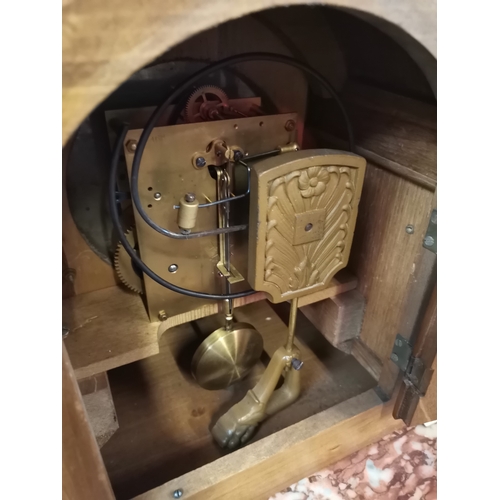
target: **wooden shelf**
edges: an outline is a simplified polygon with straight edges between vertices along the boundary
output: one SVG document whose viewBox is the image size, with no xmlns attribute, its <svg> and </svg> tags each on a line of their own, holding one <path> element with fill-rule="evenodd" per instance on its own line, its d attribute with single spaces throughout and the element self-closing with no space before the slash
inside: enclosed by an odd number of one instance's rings
<svg viewBox="0 0 500 500">
<path fill-rule="evenodd" d="M 78 380 L 158 353 L 157 333 L 159 322 L 150 323 L 141 296 L 127 291 L 120 286 L 116 286 L 64 299 L 63 304 L 63 325 L 71 330 L 64 342 Z"/>
<path fill-rule="evenodd" d="M 65 340 L 66 347 L 78 379 L 88 377 L 159 353 L 158 340 L 167 329 L 218 313 L 220 306 L 217 302 L 190 312 L 170 317 L 164 322 L 150 322 L 141 296 L 132 293 L 119 286 L 116 286 L 68 298 L 63 301 L 63 326 L 69 328 L 70 332 Z M 357 279 L 343 269 L 336 276 L 328 287 L 323 290 L 299 299 L 299 307 L 357 288 Z M 235 301 L 235 308 L 251 303 L 265 300 L 264 294 L 258 293 Z"/>
</svg>

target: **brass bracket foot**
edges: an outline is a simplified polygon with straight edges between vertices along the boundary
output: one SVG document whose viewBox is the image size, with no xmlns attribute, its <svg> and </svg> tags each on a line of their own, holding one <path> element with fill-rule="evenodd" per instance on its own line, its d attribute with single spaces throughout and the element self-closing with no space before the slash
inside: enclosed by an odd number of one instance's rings
<svg viewBox="0 0 500 500">
<path fill-rule="evenodd" d="M 229 409 L 225 414 L 221 416 L 212 429 L 212 434 L 219 446 L 232 450 L 248 442 L 252 437 L 259 423 L 269 416 L 285 408 L 297 400 L 300 392 L 300 375 L 298 370 L 292 367 L 292 360 L 296 360 L 293 365 L 300 369 L 300 351 L 294 346 L 290 352 L 285 347 L 281 347 L 275 351 L 267 367 L 259 381 L 254 388 L 248 391 L 244 398 Z M 275 390 L 282 374 L 284 378 L 284 382 L 280 388 Z"/>
</svg>

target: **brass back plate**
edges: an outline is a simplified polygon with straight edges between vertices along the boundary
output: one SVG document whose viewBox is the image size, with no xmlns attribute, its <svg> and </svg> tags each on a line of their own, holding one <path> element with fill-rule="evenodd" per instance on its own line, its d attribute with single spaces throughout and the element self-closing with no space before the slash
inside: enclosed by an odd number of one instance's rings
<svg viewBox="0 0 500 500">
<path fill-rule="evenodd" d="M 274 149 L 279 145 L 296 141 L 296 131 L 287 131 L 285 125 L 290 120 L 298 120 L 295 113 L 160 127 L 153 129 L 143 154 L 139 178 L 139 191 L 142 204 L 156 223 L 175 232 L 179 232 L 177 225 L 177 210 L 172 209 L 186 193 L 193 192 L 201 203 L 216 200 L 216 181 L 211 177 L 207 167 L 197 169 L 193 166 L 192 159 L 195 152 L 206 151 L 207 146 L 216 139 L 222 139 L 232 146 L 237 145 L 250 155 Z M 197 291 L 211 293 L 222 293 L 224 287 L 216 267 L 218 262 L 217 235 L 187 240 L 176 240 L 161 235 L 147 225 L 135 211 L 136 226 L 141 258 L 154 272 L 174 284 Z M 159 310 L 164 310 L 168 316 L 190 311 L 210 302 L 171 292 L 146 276 L 144 282 L 150 320 L 157 321 Z M 241 274 L 246 275 L 247 257 L 247 233 L 240 232 L 231 237 L 232 264 Z M 217 207 L 199 209 L 195 231 L 214 229 L 217 225 Z M 247 223 L 248 201 L 241 200 L 233 203 L 231 212 L 237 220 L 230 223 Z M 129 130 L 125 141 L 138 140 L 143 130 Z M 134 154 L 124 148 L 129 176 Z M 246 281 L 233 285 L 234 292 L 249 288 Z M 168 266 L 176 263 L 179 269 L 174 273 L 168 273 Z M 161 193 L 161 199 L 155 200 L 154 193 Z"/>
<path fill-rule="evenodd" d="M 336 272 L 346 266 L 351 247 L 366 165 L 365 159 L 352 153 L 325 149 L 315 149 L 290 153 L 266 159 L 253 165 L 251 178 L 248 281 L 255 290 L 266 292 L 272 302 L 280 302 L 317 291 L 328 284 Z"/>
</svg>

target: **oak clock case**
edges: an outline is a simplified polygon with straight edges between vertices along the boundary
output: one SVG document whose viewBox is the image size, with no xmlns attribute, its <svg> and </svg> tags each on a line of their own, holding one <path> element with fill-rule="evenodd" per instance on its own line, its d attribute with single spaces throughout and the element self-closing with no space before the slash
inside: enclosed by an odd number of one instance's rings
<svg viewBox="0 0 500 500">
<path fill-rule="evenodd" d="M 338 97 L 327 76 L 299 58 L 267 52 L 244 52 L 209 63 L 169 56 L 137 72 L 86 119 L 72 138 L 65 168 L 65 184 L 70 221 L 82 242 L 72 250 L 69 237 L 63 243 L 64 316 L 65 343 L 82 392 L 89 380 L 104 374 L 116 407 L 117 427 L 100 450 L 116 492 L 125 499 L 123 468 L 138 448 L 129 441 L 133 427 L 149 441 L 152 458 L 160 442 L 179 436 L 178 460 L 170 462 L 168 493 L 189 494 L 183 474 L 196 467 L 210 467 L 238 448 L 256 450 L 265 445 L 279 454 L 279 444 L 268 441 L 288 432 L 290 444 L 299 431 L 291 429 L 328 409 L 349 412 L 349 398 L 359 398 L 359 414 L 391 397 L 402 374 L 411 382 L 395 404 L 394 416 L 410 422 L 433 374 L 433 360 L 424 353 L 433 340 L 421 340 L 418 354 L 412 353 L 418 320 L 409 335 L 392 314 L 388 330 L 378 318 L 399 293 L 400 318 L 412 318 L 411 304 L 428 300 L 435 262 L 423 243 L 433 219 L 432 180 L 396 164 L 392 151 L 369 141 L 370 122 L 389 145 L 393 139 L 383 106 L 409 138 L 426 114 L 408 102 L 361 85 Z M 414 288 L 402 293 L 409 260 L 416 262 Z M 287 76 L 284 67 L 295 75 L 286 106 L 279 95 Z M 181 457 L 190 447 L 206 446 L 190 467 Z M 70 267 L 76 256 L 86 254 L 88 267 Z M 401 266 L 400 281 L 384 263 L 393 254 L 392 268 Z M 128 416 L 134 406 L 138 420 L 135 426 Z M 390 105 L 404 107 L 406 114 L 392 111 Z M 276 70 L 275 85 L 265 74 Z M 411 157 L 412 142 L 404 143 Z M 396 419 L 385 428 L 402 424 Z M 432 321 L 432 311 L 422 321 Z"/>
</svg>

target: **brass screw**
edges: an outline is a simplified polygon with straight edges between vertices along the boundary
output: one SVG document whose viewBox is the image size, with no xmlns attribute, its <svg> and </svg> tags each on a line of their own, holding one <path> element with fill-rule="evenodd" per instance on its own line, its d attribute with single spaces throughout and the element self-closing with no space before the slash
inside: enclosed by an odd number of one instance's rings
<svg viewBox="0 0 500 500">
<path fill-rule="evenodd" d="M 205 166 L 206 164 L 206 160 L 202 157 L 197 157 L 195 161 L 196 166 L 199 168 L 201 168 Z"/>
<path fill-rule="evenodd" d="M 126 148 L 130 153 L 134 153 L 136 151 L 137 147 L 137 141 L 135 140 L 128 140 L 126 144 Z"/>
<path fill-rule="evenodd" d="M 160 310 L 158 316 L 160 320 L 161 321 L 166 321 L 168 317 L 165 311 L 164 310 Z"/>
<path fill-rule="evenodd" d="M 290 132 L 294 130 L 296 125 L 295 121 L 293 120 L 288 120 L 285 125 L 285 130 L 289 131 Z"/>
</svg>

